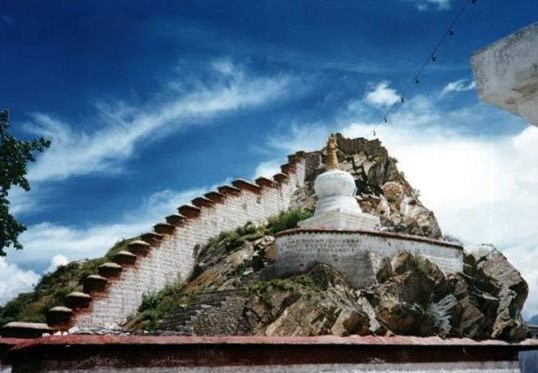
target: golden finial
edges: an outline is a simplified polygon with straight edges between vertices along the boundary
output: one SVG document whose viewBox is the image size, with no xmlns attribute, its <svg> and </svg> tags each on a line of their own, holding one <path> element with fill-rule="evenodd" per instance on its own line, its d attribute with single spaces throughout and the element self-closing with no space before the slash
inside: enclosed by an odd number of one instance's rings
<svg viewBox="0 0 538 373">
<path fill-rule="evenodd" d="M 328 169 L 338 169 L 339 167 L 338 159 L 337 154 L 337 150 L 336 137 L 332 134 L 331 134 L 328 139 L 327 144 L 327 156 L 326 165 Z"/>
</svg>

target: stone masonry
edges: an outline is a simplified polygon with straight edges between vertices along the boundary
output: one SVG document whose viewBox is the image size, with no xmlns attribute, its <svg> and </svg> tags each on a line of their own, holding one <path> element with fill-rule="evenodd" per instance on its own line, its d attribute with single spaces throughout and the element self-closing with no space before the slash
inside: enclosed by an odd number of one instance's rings
<svg viewBox="0 0 538 373">
<path fill-rule="evenodd" d="M 382 258 L 395 256 L 400 252 L 407 251 L 424 257 L 434 263 L 445 273 L 461 272 L 463 268 L 463 248 L 459 245 L 421 237 L 384 232 L 364 231 L 349 231 L 296 229 L 283 232 L 277 236 L 277 253 L 276 268 L 277 274 L 282 275 L 307 271 L 314 263 L 323 263 L 328 264 L 340 271 L 351 286 L 358 288 L 366 287 L 376 283 L 376 273 Z"/>
<path fill-rule="evenodd" d="M 305 160 L 301 152 L 290 157 L 290 163 L 282 166 L 282 173 L 275 175 L 274 180 L 260 178 L 255 185 L 242 180 L 235 180 L 232 185 L 219 188 L 219 192 L 208 193 L 205 197 L 193 200 L 193 205 L 181 206 L 178 211 L 183 214 L 175 217 L 181 222 L 178 227 L 170 224 L 161 224 L 163 230 L 168 228 L 171 234 L 153 233 L 142 236 L 152 248 L 139 252 L 134 265 L 123 265 L 120 275 L 113 279 L 102 279 L 107 284 L 96 291 L 95 287 L 89 287 L 92 300 L 88 307 L 75 309 L 67 326 L 75 326 L 82 330 L 116 326 L 126 321 L 127 317 L 137 311 L 144 294 L 157 292 L 167 284 L 187 279 L 193 269 L 196 246 L 205 244 L 210 238 L 224 231 L 232 230 L 249 222 L 256 224 L 264 224 L 268 218 L 288 209 L 292 196 L 296 189 L 304 184 L 305 174 Z M 209 198 L 221 195 L 218 204 Z M 70 311 L 58 308 L 58 313 Z M 140 242 L 139 247 L 144 247 L 144 243 Z M 54 310 L 50 319 L 54 319 Z M 63 324 L 66 329 L 64 317 Z"/>
</svg>

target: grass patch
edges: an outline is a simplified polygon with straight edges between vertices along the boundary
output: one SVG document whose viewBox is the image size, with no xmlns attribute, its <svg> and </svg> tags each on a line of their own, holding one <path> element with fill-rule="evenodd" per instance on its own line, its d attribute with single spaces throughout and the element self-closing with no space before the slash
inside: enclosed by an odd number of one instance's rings
<svg viewBox="0 0 538 373">
<path fill-rule="evenodd" d="M 176 283 L 168 285 L 161 291 L 144 295 L 136 317 L 137 321 L 144 321 L 144 328 L 150 330 L 154 330 L 158 328 L 158 322 L 166 315 L 180 306 L 190 304 L 194 298 L 194 294 L 184 295 L 183 294 L 184 283 Z"/>
<path fill-rule="evenodd" d="M 273 234 L 279 233 L 279 232 L 297 227 L 299 221 L 309 218 L 313 215 L 313 210 L 296 209 L 292 209 L 281 213 L 277 216 L 269 219 L 267 226 L 267 232 Z"/>
</svg>

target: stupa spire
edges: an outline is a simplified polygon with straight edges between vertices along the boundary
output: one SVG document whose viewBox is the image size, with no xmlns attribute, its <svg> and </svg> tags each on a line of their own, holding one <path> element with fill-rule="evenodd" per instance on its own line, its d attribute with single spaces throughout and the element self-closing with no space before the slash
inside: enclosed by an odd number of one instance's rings
<svg viewBox="0 0 538 373">
<path fill-rule="evenodd" d="M 339 168 L 339 164 L 337 154 L 337 149 L 336 136 L 333 134 L 331 134 L 328 139 L 327 144 L 327 158 L 326 163 L 327 169 L 337 169 Z"/>
</svg>

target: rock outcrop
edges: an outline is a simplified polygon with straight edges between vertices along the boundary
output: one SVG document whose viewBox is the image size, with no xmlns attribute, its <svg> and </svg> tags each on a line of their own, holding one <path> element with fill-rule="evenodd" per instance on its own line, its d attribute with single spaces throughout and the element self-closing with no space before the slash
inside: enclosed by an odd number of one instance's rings
<svg viewBox="0 0 538 373">
<path fill-rule="evenodd" d="M 478 339 L 498 338 L 508 340 L 520 340 L 526 336 L 526 329 L 521 318 L 521 310 L 528 291 L 524 280 L 499 251 L 484 247 L 466 254 L 464 272 L 446 275 L 426 259 L 403 251 L 394 257 L 376 258 L 376 284 L 368 288 L 356 289 L 349 285 L 338 271 L 326 264 L 316 264 L 305 272 L 286 278 L 276 278 L 272 269 L 275 253 L 274 233 L 293 227 L 298 221 L 306 218 L 315 205 L 313 182 L 316 176 L 324 171 L 325 151 L 307 153 L 306 160 L 310 172 L 304 186 L 295 192 L 291 210 L 277 218 L 264 227 L 247 226 L 234 232 L 228 232 L 199 250 L 196 268 L 189 281 L 178 286 L 178 291 L 171 296 L 156 295 L 158 302 L 140 312 L 127 326 L 132 330 L 149 329 L 155 333 L 201 335 L 233 334 L 238 335 L 345 335 L 358 334 L 463 337 Z M 420 202 L 418 191 L 412 188 L 397 167 L 397 162 L 377 140 L 347 139 L 337 135 L 340 167 L 353 175 L 359 192 L 357 199 L 363 211 L 380 217 L 385 230 L 439 239 L 442 234 L 434 214 Z"/>
<path fill-rule="evenodd" d="M 441 230 L 433 212 L 425 207 L 419 199 L 419 192 L 411 187 L 403 173 L 398 170 L 396 159 L 389 156 L 387 151 L 378 140 L 349 139 L 337 134 L 340 168 L 352 174 L 355 180 L 358 192 L 357 199 L 363 212 L 379 216 L 384 230 L 434 238 L 442 238 Z M 310 158 L 319 158 L 315 163 L 319 166 L 309 177 L 303 189 L 296 192 L 296 199 L 293 207 L 302 208 L 313 208 L 315 204 L 313 185 L 314 178 L 324 171 L 325 151 L 307 153 Z"/>
<path fill-rule="evenodd" d="M 326 264 L 316 264 L 305 272 L 284 278 L 274 278 L 271 264 L 274 259 L 274 241 L 270 227 L 247 226 L 239 232 L 223 235 L 220 240 L 200 249 L 198 270 L 187 284 L 179 285 L 176 291 L 154 296 L 157 301 L 148 301 L 152 306 L 143 310 L 126 326 L 133 331 L 147 329 L 156 334 L 211 335 L 229 334 L 235 335 L 305 336 L 320 335 L 401 335 L 455 337 L 467 337 L 475 339 L 493 338 L 513 341 L 525 339 L 527 332 L 521 316 L 521 310 L 528 291 L 527 284 L 501 253 L 492 247 L 485 247 L 466 253 L 464 272 L 444 275 L 434 263 L 404 251 L 393 257 L 384 257 L 379 261 L 376 284 L 368 288 L 356 289 L 349 285 L 338 271 Z"/>
</svg>

